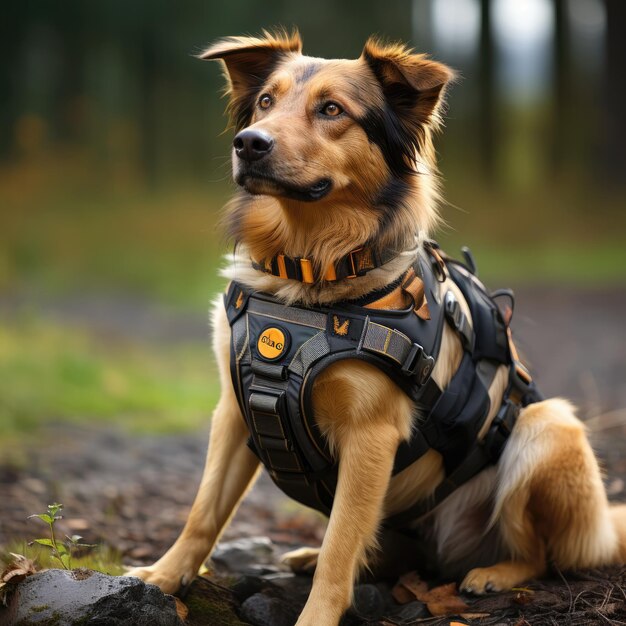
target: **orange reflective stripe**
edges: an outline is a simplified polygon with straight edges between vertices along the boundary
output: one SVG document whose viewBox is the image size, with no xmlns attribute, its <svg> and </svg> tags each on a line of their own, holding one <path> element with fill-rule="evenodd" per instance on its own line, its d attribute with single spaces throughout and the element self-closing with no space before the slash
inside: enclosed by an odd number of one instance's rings
<svg viewBox="0 0 626 626">
<path fill-rule="evenodd" d="M 279 271 L 279 277 L 284 278 L 288 278 L 287 272 L 285 264 L 284 256 L 283 254 L 279 254 L 278 256 L 277 254 L 277 263 Z"/>
<path fill-rule="evenodd" d="M 311 261 L 309 259 L 301 258 L 300 263 L 302 274 L 302 283 L 314 283 L 314 278 L 313 274 Z"/>
<path fill-rule="evenodd" d="M 337 280 L 336 272 L 334 264 L 332 264 L 328 266 L 324 275 L 324 280 L 330 281 L 334 281 Z"/>
</svg>

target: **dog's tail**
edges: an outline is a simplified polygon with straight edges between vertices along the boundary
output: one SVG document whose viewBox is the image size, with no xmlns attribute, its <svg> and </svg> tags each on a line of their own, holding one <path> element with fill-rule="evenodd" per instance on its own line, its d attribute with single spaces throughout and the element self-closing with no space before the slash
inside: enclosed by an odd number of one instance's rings
<svg viewBox="0 0 626 626">
<path fill-rule="evenodd" d="M 617 535 L 618 541 L 617 548 L 614 560 L 615 563 L 626 564 L 626 504 L 612 505 L 609 510 L 612 521 Z"/>
</svg>

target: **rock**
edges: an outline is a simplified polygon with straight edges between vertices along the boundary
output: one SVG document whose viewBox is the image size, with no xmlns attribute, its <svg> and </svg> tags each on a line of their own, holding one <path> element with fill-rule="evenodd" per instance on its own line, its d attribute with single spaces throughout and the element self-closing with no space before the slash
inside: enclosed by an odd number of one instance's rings
<svg viewBox="0 0 626 626">
<path fill-rule="evenodd" d="M 354 590 L 352 606 L 349 611 L 351 615 L 354 615 L 364 619 L 377 619 L 382 616 L 385 609 L 385 601 L 379 589 L 374 584 L 363 584 L 355 587 Z"/>
<path fill-rule="evenodd" d="M 247 621 L 254 626 L 293 626 L 297 617 L 282 601 L 277 598 L 266 595 L 262 593 L 257 593 L 248 598 L 241 606 L 240 614 L 243 620 Z"/>
<path fill-rule="evenodd" d="M 251 596 L 261 591 L 267 586 L 267 582 L 258 576 L 244 575 L 236 580 L 231 586 L 231 590 L 238 601 L 242 602 Z"/>
<path fill-rule="evenodd" d="M 237 611 L 239 606 L 235 594 L 225 585 L 226 581 L 222 580 L 212 580 L 204 576 L 197 576 L 191 584 L 184 599 L 185 604 L 189 611 L 188 617 L 185 623 L 188 626 L 246 626 L 239 618 Z"/>
<path fill-rule="evenodd" d="M 211 560 L 217 565 L 229 571 L 244 574 L 258 575 L 263 572 L 261 566 L 268 566 L 270 571 L 274 571 L 275 560 L 274 555 L 274 545 L 268 537 L 251 537 L 218 544 L 211 556 Z"/>
<path fill-rule="evenodd" d="M 277 576 L 265 577 L 272 585 L 273 595 L 276 595 L 286 601 L 299 613 L 304 606 L 309 596 L 312 585 L 312 578 L 309 576 L 295 575 L 290 573 L 279 577 Z"/>
<path fill-rule="evenodd" d="M 178 619 L 174 598 L 162 593 L 158 587 L 147 584 L 137 578 L 111 576 L 90 570 L 63 570 L 51 569 L 33 575 L 20 582 L 10 599 L 8 609 L 0 610 L 0 622 L 5 626 L 51 625 L 60 626 L 70 626 L 88 623 L 93 626 L 181 626 L 182 622 Z"/>
<path fill-rule="evenodd" d="M 430 613 L 424 603 L 419 601 L 412 601 L 397 608 L 390 616 L 393 620 L 399 624 L 409 624 L 420 618 L 430 617 Z"/>
</svg>

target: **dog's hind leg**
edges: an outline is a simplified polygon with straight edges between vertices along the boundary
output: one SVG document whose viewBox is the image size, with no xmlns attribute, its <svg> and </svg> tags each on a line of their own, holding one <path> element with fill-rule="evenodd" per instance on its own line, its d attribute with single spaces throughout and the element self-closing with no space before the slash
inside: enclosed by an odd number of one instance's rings
<svg viewBox="0 0 626 626">
<path fill-rule="evenodd" d="M 498 466 L 498 485 L 492 522 L 498 524 L 502 538 L 512 558 L 491 567 L 473 569 L 462 582 L 462 588 L 477 593 L 510 588 L 545 572 L 549 560 L 561 570 L 605 565 L 623 560 L 626 541 L 626 515 L 618 509 L 609 506 L 597 461 L 587 439 L 583 424 L 576 418 L 570 403 L 556 399 L 531 405 L 522 411 Z M 616 523 L 622 519 L 621 549 Z"/>
<path fill-rule="evenodd" d="M 228 368 L 230 330 L 221 305 L 216 308 L 214 342 L 220 373 L 222 395 L 213 415 L 209 445 L 205 467 L 200 486 L 187 522 L 180 536 L 164 556 L 151 566 L 133 569 L 126 575 L 135 576 L 159 586 L 164 592 L 173 593 L 193 580 L 204 560 L 209 554 L 249 486 L 259 466 L 259 461 L 246 445 L 249 433 L 240 411 L 233 389 Z"/>
<path fill-rule="evenodd" d="M 295 574 L 311 574 L 315 569 L 319 555 L 320 548 L 303 547 L 286 553 L 281 558 L 281 562 L 289 567 Z"/>
</svg>

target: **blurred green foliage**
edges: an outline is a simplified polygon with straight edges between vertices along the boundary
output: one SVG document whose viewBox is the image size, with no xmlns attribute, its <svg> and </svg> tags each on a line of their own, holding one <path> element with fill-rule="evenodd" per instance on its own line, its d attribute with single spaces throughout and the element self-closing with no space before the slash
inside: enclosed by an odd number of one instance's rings
<svg viewBox="0 0 626 626">
<path fill-rule="evenodd" d="M 116 343 L 47 318 L 38 308 L 45 298 L 97 293 L 119 299 L 139 297 L 205 314 L 209 300 L 224 286 L 216 271 L 229 246 L 219 233 L 219 211 L 231 192 L 229 156 L 230 132 L 224 133 L 222 82 L 217 64 L 200 62 L 192 56 L 215 38 L 279 25 L 300 27 L 307 55 L 357 57 L 367 36 L 374 33 L 405 40 L 460 69 L 462 80 L 450 91 L 446 133 L 438 140 L 447 201 L 439 241 L 454 255 L 464 243 L 474 250 L 482 277 L 496 286 L 528 282 L 565 281 L 578 284 L 626 283 L 626 182 L 608 145 L 626 143 L 608 110 L 607 86 L 617 84 L 613 51 L 622 39 L 608 21 L 606 63 L 583 67 L 574 52 L 562 0 L 554 0 L 555 44 L 546 50 L 550 79 L 534 100 L 518 100 L 494 82 L 503 57 L 487 38 L 466 58 L 440 46 L 427 19 L 429 0 L 355 0 L 300 3 L 239 1 L 231 4 L 193 0 L 183 3 L 143 0 L 132 3 L 70 0 L 62 4 L 38 0 L 4 6 L 0 44 L 0 271 L 0 431 L 6 442 L 50 419 L 103 420 L 161 432 L 198 426 L 215 405 L 217 383 L 205 336 L 192 345 L 151 344 L 141 340 Z M 33 303 L 27 309 L 1 305 L 17 299 Z M 480 3 L 483 27 L 491 19 L 485 0 Z"/>
<path fill-rule="evenodd" d="M 114 424 L 139 432 L 164 433 L 199 428 L 206 424 L 218 394 L 217 374 L 209 356 L 209 341 L 157 345 L 129 340 L 112 341 L 110 337 L 99 337 L 95 333 L 44 321 L 36 317 L 6 322 L 0 328 L 0 428 L 2 432 L 2 445 L 8 447 L 43 425 L 61 421 L 98 422 Z"/>
</svg>

